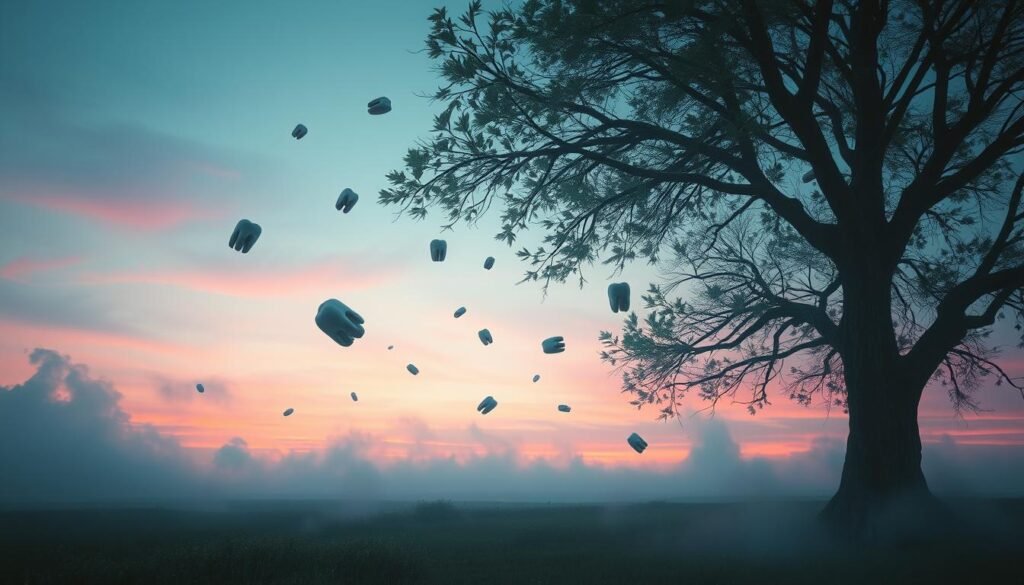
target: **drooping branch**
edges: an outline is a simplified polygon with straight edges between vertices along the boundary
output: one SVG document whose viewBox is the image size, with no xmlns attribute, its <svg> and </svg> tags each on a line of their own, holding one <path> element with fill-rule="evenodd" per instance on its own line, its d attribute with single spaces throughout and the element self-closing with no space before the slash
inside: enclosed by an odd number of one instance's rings
<svg viewBox="0 0 1024 585">
<path fill-rule="evenodd" d="M 431 39 L 432 51 L 444 58 L 453 72 L 451 84 L 438 94 L 446 98 L 471 73 L 487 91 L 478 94 L 469 89 L 472 101 L 494 100 L 494 121 L 523 131 L 515 139 L 519 147 L 499 149 L 481 148 L 481 137 L 495 129 L 494 123 L 477 127 L 468 122 L 452 128 L 447 119 L 436 125 L 443 135 L 411 158 L 435 160 L 417 171 L 433 170 L 435 174 L 424 181 L 410 180 L 404 175 L 394 175 L 396 186 L 381 193 L 383 203 L 401 203 L 419 215 L 432 194 L 434 200 L 449 201 L 435 195 L 458 177 L 460 193 L 470 193 L 463 185 L 482 186 L 497 171 L 505 171 L 494 185 L 525 178 L 532 182 L 531 189 L 555 188 L 554 179 L 574 180 L 574 173 L 545 172 L 539 182 L 528 173 L 534 159 L 544 158 L 551 171 L 585 160 L 624 175 L 695 188 L 692 193 L 741 195 L 763 201 L 820 250 L 830 249 L 833 240 L 829 226 L 811 217 L 798 200 L 784 194 L 764 172 L 753 148 L 741 146 L 742 132 L 715 135 L 689 133 L 636 117 L 621 117 L 613 108 L 599 107 L 585 99 L 582 87 L 568 93 L 566 85 L 546 81 L 543 85 L 524 68 L 507 64 L 507 45 L 500 33 L 523 23 L 502 12 L 492 17 L 492 29 L 500 29 L 489 37 L 480 33 L 475 17 L 465 16 L 458 25 L 439 12 L 435 17 L 435 31 Z M 668 79 L 671 71 L 629 46 L 598 36 L 595 43 L 611 46 L 627 58 L 611 60 L 615 67 L 628 67 L 632 77 L 643 79 Z M 619 70 L 601 69 L 579 84 L 604 87 L 606 79 L 621 78 Z M 694 98 L 718 86 L 690 78 L 687 95 Z M 646 159 L 662 166 L 636 163 L 645 158 L 624 156 L 643 152 L 661 152 L 660 156 Z M 735 127 L 742 113 L 733 109 L 722 119 Z M 726 181 L 712 177 L 728 174 L 744 178 L 745 182 Z M 710 98 L 725 103 L 737 103 L 735 94 Z M 639 203 L 620 198 L 625 191 L 619 191 L 615 200 L 628 206 Z M 445 113 L 462 106 L 461 93 Z M 489 164 L 492 159 L 504 160 L 519 159 L 513 164 Z M 693 100 L 694 112 L 712 102 Z M 456 208 L 476 210 L 477 206 L 459 202 Z M 770 142 L 785 147 L 767 133 L 761 133 Z M 606 55 L 595 63 L 607 65 Z M 590 220 L 579 217 L 577 225 Z M 557 122 L 549 117 L 557 111 Z M 707 162 L 722 170 L 717 173 Z M 678 167 L 674 172 L 663 167 Z"/>
<path fill-rule="evenodd" d="M 677 268 L 671 275 L 668 290 L 654 285 L 644 299 L 651 312 L 644 324 L 631 315 L 622 338 L 603 332 L 604 359 L 611 364 L 630 364 L 623 371 L 625 389 L 637 395 L 639 403 L 663 404 L 663 415 L 672 416 L 676 404 L 692 389 L 699 389 L 701 397 L 713 405 L 725 395 L 754 408 L 767 404 L 769 387 L 776 383 L 785 385 L 783 363 L 798 357 L 802 360 L 834 346 L 838 329 L 828 312 L 836 300 L 830 298 L 838 289 L 830 264 L 793 249 L 785 233 L 773 234 L 752 218 L 722 227 L 711 245 L 701 241 L 692 250 L 682 243 L 677 246 Z M 665 293 L 676 287 L 689 289 L 693 301 L 669 300 Z M 741 400 L 734 396 L 739 389 L 751 389 L 751 399 Z M 798 376 L 796 384 L 808 390 L 810 375 Z M 838 390 L 835 385 L 823 384 L 817 389 L 830 394 Z M 829 368 L 820 375 L 826 379 L 842 368 Z"/>
<path fill-rule="evenodd" d="M 624 390 L 635 393 L 634 405 L 658 404 L 669 416 L 689 389 L 712 401 L 752 390 L 742 401 L 755 408 L 768 403 L 768 389 L 785 387 L 801 404 L 820 394 L 833 406 L 846 406 L 842 340 L 850 340 L 846 283 L 871 281 L 873 294 L 892 294 L 875 323 L 893 324 L 893 361 L 914 370 L 915 384 L 943 375 L 955 404 L 969 408 L 970 386 L 992 371 L 981 340 L 999 318 L 1011 313 L 1024 328 L 1024 235 L 1019 164 L 1012 161 L 1024 148 L 1024 1 L 989 2 L 916 0 L 687 2 L 534 0 L 487 14 L 476 1 L 460 19 L 437 10 L 427 48 L 445 81 L 434 97 L 444 103 L 431 138 L 407 153 L 405 170 L 392 173 L 380 200 L 420 218 L 432 207 L 447 211 L 446 227 L 480 218 L 492 205 L 502 205 L 500 240 L 512 245 L 531 226 L 543 229 L 543 241 L 517 252 L 529 266 L 525 279 L 560 283 L 598 261 L 619 270 L 637 259 L 664 266 L 667 253 L 676 257 L 664 286 L 654 286 L 645 298 L 646 318 L 630 315 L 621 338 L 604 333 L 605 358 L 624 371 Z"/>
</svg>

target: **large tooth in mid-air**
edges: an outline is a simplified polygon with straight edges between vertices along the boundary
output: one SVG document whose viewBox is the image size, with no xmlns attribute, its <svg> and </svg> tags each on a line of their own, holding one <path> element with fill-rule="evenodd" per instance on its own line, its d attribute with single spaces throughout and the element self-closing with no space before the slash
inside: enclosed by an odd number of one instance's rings
<svg viewBox="0 0 1024 585">
<path fill-rule="evenodd" d="M 616 313 L 622 311 L 624 312 L 629 310 L 630 300 L 630 289 L 629 284 L 625 282 L 609 284 L 607 292 L 611 310 Z"/>
<path fill-rule="evenodd" d="M 198 383 L 197 385 L 196 383 L 196 389 L 198 393 L 204 393 L 205 391 L 204 385 L 202 383 Z"/>
<path fill-rule="evenodd" d="M 487 257 L 484 263 L 484 267 L 486 270 L 490 270 L 494 265 L 495 261 L 494 257 Z"/>
<path fill-rule="evenodd" d="M 486 396 L 480 403 L 477 407 L 477 409 L 480 413 L 485 415 L 492 411 L 498 404 L 496 400 L 491 396 Z"/>
<path fill-rule="evenodd" d="M 356 392 L 352 391 L 350 394 L 352 401 L 356 402 L 358 401 L 358 397 Z"/>
<path fill-rule="evenodd" d="M 411 363 L 407 365 L 407 369 L 410 373 L 414 375 L 418 375 L 419 371 L 417 367 L 413 364 L 412 365 Z"/>
<path fill-rule="evenodd" d="M 542 349 L 545 354 L 554 354 L 564 352 L 565 348 L 564 338 L 561 336 L 554 336 L 546 339 L 542 341 Z"/>
<path fill-rule="evenodd" d="M 539 374 L 535 374 L 532 379 L 533 382 L 535 383 L 539 381 L 541 377 Z"/>
<path fill-rule="evenodd" d="M 485 328 L 478 332 L 478 336 L 481 342 L 486 346 L 493 343 L 493 337 L 489 330 Z"/>
<path fill-rule="evenodd" d="M 283 412 L 283 416 L 287 417 L 294 413 L 294 409 L 292 408 L 288 408 Z"/>
<path fill-rule="evenodd" d="M 561 404 L 557 407 L 559 412 L 567 413 L 571 412 L 571 407 L 565 404 Z"/>
<path fill-rule="evenodd" d="M 459 307 L 454 313 L 454 318 L 458 318 L 465 314 L 466 312 L 466 308 L 464 307 Z"/>
<path fill-rule="evenodd" d="M 381 115 L 391 111 L 392 107 L 390 99 L 386 97 L 380 97 L 368 102 L 367 106 L 369 115 Z"/>
<path fill-rule="evenodd" d="M 344 347 L 352 346 L 355 338 L 361 338 L 365 332 L 363 325 L 364 319 L 356 312 L 337 299 L 328 299 L 319 306 L 315 319 L 316 325 L 335 342 Z"/>
<path fill-rule="evenodd" d="M 246 219 L 242 219 L 236 225 L 229 239 L 229 247 L 237 251 L 244 253 L 248 253 L 260 236 L 262 232 L 261 226 Z"/>
<path fill-rule="evenodd" d="M 430 242 L 430 251 L 431 259 L 435 262 L 442 262 L 446 259 L 447 245 L 447 241 L 439 239 L 435 239 Z"/>
<path fill-rule="evenodd" d="M 336 209 L 348 214 L 357 203 L 359 195 L 349 188 L 345 188 L 339 196 L 336 202 Z"/>
<path fill-rule="evenodd" d="M 641 453 L 648 447 L 648 443 L 643 439 L 635 432 L 628 437 L 627 442 L 637 453 Z"/>
<path fill-rule="evenodd" d="M 302 138 L 306 135 L 308 131 L 306 127 L 302 124 L 298 124 L 293 130 L 291 136 L 298 140 Z"/>
</svg>

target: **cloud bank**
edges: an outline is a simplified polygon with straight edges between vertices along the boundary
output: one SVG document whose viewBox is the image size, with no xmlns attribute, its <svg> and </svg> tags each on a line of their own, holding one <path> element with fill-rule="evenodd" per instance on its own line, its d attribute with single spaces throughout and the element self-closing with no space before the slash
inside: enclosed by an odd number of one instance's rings
<svg viewBox="0 0 1024 585">
<path fill-rule="evenodd" d="M 663 499 L 749 499 L 827 496 L 837 483 L 845 446 L 837 440 L 821 439 L 809 452 L 781 459 L 743 458 L 724 421 L 710 420 L 700 424 L 697 441 L 688 457 L 669 470 L 604 467 L 588 464 L 576 456 L 563 465 L 541 460 L 523 465 L 512 442 L 475 427 L 469 433 L 484 447 L 483 454 L 465 461 L 417 458 L 384 464 L 373 461 L 374 436 L 354 433 L 336 440 L 322 450 L 273 458 L 253 454 L 243 437 L 232 438 L 205 462 L 198 462 L 171 437 L 150 426 L 135 425 L 120 405 L 121 396 L 109 382 L 93 377 L 87 368 L 52 350 L 36 349 L 28 357 L 37 370 L 24 383 L 0 388 L 0 465 L 5 479 L 0 483 L 0 502 L 68 502 L 113 500 L 233 498 L 334 498 L 360 500 L 417 500 L 438 498 L 473 501 L 618 502 Z M 1019 495 L 1024 493 L 1024 454 L 1020 449 L 961 445 L 950 438 L 925 448 L 925 472 L 936 492 L 960 495 Z M 423 421 L 410 421 L 420 435 L 431 436 L 433 432 Z"/>
<path fill-rule="evenodd" d="M 0 468 L 4 471 L 0 485 L 0 501 L 133 499 L 187 495 L 197 487 L 191 463 L 177 442 L 152 427 L 133 425 L 119 404 L 121 396 L 109 383 L 92 377 L 85 366 L 72 364 L 68 358 L 50 350 L 36 349 L 30 354 L 30 362 L 38 369 L 24 384 L 0 388 Z"/>
</svg>

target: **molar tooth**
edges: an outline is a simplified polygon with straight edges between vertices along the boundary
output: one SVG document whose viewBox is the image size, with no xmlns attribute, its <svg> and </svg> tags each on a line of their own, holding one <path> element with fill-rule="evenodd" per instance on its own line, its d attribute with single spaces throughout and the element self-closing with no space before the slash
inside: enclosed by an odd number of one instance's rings
<svg viewBox="0 0 1024 585">
<path fill-rule="evenodd" d="M 229 246 L 235 250 L 244 253 L 248 253 L 260 236 L 262 232 L 261 226 L 246 219 L 242 219 L 236 225 L 229 239 Z"/>
<path fill-rule="evenodd" d="M 357 203 L 359 195 L 349 188 L 345 188 L 341 193 L 338 198 L 335 205 L 336 209 L 341 211 L 346 214 L 350 212 Z"/>
<path fill-rule="evenodd" d="M 493 337 L 489 330 L 485 328 L 478 332 L 478 336 L 481 342 L 486 346 L 493 343 Z"/>
<path fill-rule="evenodd" d="M 542 349 L 545 354 L 554 354 L 564 352 L 565 348 L 564 338 L 561 336 L 553 336 L 542 341 Z"/>
<path fill-rule="evenodd" d="M 358 313 L 336 299 L 327 299 L 318 308 L 315 320 L 316 325 L 327 335 L 341 346 L 346 347 L 351 346 L 355 338 L 360 338 L 365 334 L 364 320 Z"/>
<path fill-rule="evenodd" d="M 629 310 L 630 300 L 630 288 L 628 283 L 622 282 L 620 283 L 613 283 L 609 285 L 607 291 L 610 305 L 613 312 L 617 313 L 621 311 L 625 312 Z"/>
<path fill-rule="evenodd" d="M 368 113 L 372 115 L 381 115 L 391 111 L 392 107 L 390 99 L 386 97 L 380 97 L 370 101 L 367 105 Z"/>
<path fill-rule="evenodd" d="M 435 239 L 430 242 L 430 251 L 431 259 L 435 262 L 442 262 L 446 259 L 447 245 L 447 241 L 439 239 Z"/>
<path fill-rule="evenodd" d="M 648 447 L 648 443 L 643 439 L 635 432 L 628 437 L 627 442 L 637 453 L 641 453 Z"/>
<path fill-rule="evenodd" d="M 496 400 L 491 396 L 487 396 L 481 401 L 477 407 L 478 412 L 485 415 L 492 411 L 498 404 Z"/>
</svg>

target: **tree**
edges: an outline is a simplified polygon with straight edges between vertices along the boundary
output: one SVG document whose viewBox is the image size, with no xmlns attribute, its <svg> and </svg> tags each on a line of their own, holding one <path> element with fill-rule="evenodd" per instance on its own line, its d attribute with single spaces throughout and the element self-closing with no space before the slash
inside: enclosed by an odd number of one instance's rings
<svg viewBox="0 0 1024 585">
<path fill-rule="evenodd" d="M 628 316 L 621 337 L 603 331 L 604 359 L 620 369 L 635 406 L 657 405 L 666 418 L 692 389 L 713 406 L 723 396 L 747 402 L 752 413 L 769 403 L 769 391 L 781 387 L 802 404 L 820 400 L 849 412 L 849 433 L 841 483 L 822 516 L 850 533 L 863 536 L 897 500 L 928 506 L 933 500 L 922 472 L 917 408 L 926 386 L 945 386 L 956 409 L 974 409 L 973 391 L 986 376 L 1021 388 L 999 365 L 986 339 L 1000 316 L 1024 323 L 1024 179 L 1019 158 L 1024 142 L 1024 2 L 953 0 L 675 0 L 527 0 L 519 6 L 485 12 L 478 1 L 454 21 L 443 8 L 433 12 L 427 48 L 445 82 L 433 97 L 447 105 L 435 121 L 432 136 L 407 152 L 404 170 L 392 172 L 379 200 L 421 218 L 431 206 L 445 210 L 450 224 L 476 221 L 495 201 L 503 204 L 500 239 L 511 245 L 531 224 L 545 230 L 544 245 L 517 252 L 530 266 L 525 279 L 561 283 L 599 259 L 617 269 L 638 258 L 667 268 L 671 276 L 644 295 L 648 317 Z"/>
</svg>

